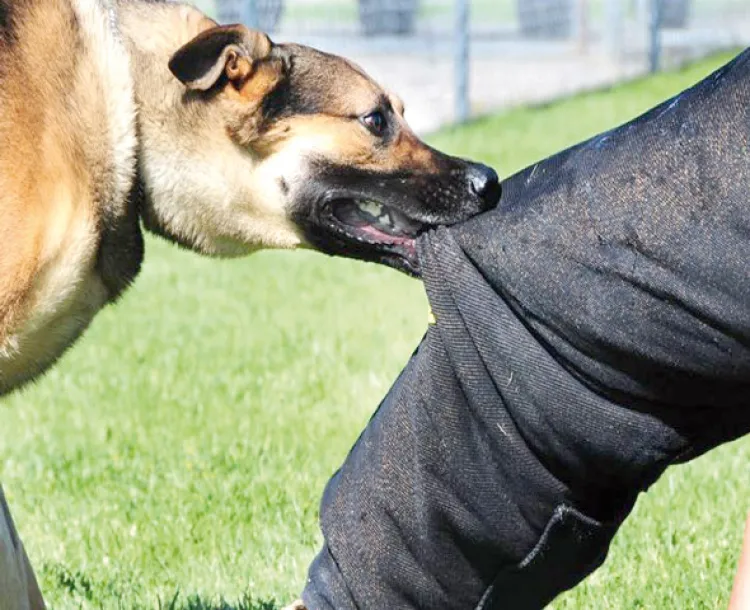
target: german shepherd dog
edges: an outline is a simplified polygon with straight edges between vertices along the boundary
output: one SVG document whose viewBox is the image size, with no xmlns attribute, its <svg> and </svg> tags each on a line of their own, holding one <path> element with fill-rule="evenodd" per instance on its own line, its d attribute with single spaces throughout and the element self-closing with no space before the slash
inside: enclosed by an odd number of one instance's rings
<svg viewBox="0 0 750 610">
<path fill-rule="evenodd" d="M 415 237 L 433 225 L 454 223 L 495 205 L 500 195 L 497 174 L 485 166 L 441 154 L 419 140 L 403 120 L 403 104 L 349 61 L 302 46 L 274 43 L 264 34 L 239 25 L 221 26 L 190 6 L 146 0 L 0 0 L 0 394 L 7 393 L 42 374 L 85 329 L 97 311 L 118 297 L 138 273 L 143 254 L 142 227 L 206 256 L 234 257 L 263 248 L 310 247 L 329 254 L 380 262 L 418 276 Z M 0 610 L 38 608 L 44 605 L 0 488 Z"/>
</svg>

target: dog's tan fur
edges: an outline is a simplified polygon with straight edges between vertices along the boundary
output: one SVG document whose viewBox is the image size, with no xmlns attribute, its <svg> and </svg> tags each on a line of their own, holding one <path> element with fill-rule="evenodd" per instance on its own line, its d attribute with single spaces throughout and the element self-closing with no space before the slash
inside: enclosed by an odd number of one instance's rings
<svg viewBox="0 0 750 610">
<path fill-rule="evenodd" d="M 331 93 L 331 112 L 325 116 L 290 117 L 279 121 L 259 137 L 253 119 L 263 98 L 280 77 L 273 63 L 264 63 L 238 88 L 226 86 L 219 99 L 184 101 L 185 88 L 166 68 L 174 51 L 216 23 L 189 6 L 129 2 L 113 7 L 95 0 L 14 0 L 13 13 L 18 42 L 0 46 L 3 69 L 0 99 L 0 234 L 4 246 L 0 257 L 0 394 L 40 374 L 76 339 L 104 304 L 116 297 L 137 269 L 137 251 L 116 250 L 117 261 L 102 261 L 112 232 L 122 242 L 124 233 L 136 245 L 137 219 L 128 207 L 131 188 L 138 170 L 147 203 L 141 211 L 146 225 L 206 255 L 237 256 L 262 247 L 294 248 L 304 241 L 288 213 L 279 182 L 305 179 L 300 160 L 309 150 L 355 166 L 386 168 L 402 162 L 430 164 L 430 154 L 411 151 L 426 148 L 411 135 L 401 136 L 404 142 L 374 159 L 366 133 L 358 133 L 337 115 L 367 110 L 382 91 L 349 62 L 338 60 L 350 76 L 339 80 L 350 90 L 345 106 L 338 101 L 344 94 Z M 119 33 L 110 24 L 114 14 L 120 25 Z M 239 70 L 253 70 L 248 62 Z"/>
<path fill-rule="evenodd" d="M 413 193 L 406 176 L 419 181 L 428 195 L 416 203 L 437 202 L 443 208 L 423 211 L 430 222 L 444 214 L 443 223 L 479 210 L 474 204 L 460 210 L 461 188 L 452 185 L 463 166 L 422 144 L 403 121 L 403 104 L 348 61 L 296 45 L 276 46 L 263 34 L 238 26 L 223 28 L 190 6 L 141 0 L 0 0 L 0 371 L 0 396 L 39 376 L 81 335 L 101 307 L 117 298 L 138 273 L 143 252 L 141 226 L 206 255 L 237 256 L 265 247 L 294 248 L 306 244 L 313 216 L 302 209 L 311 171 L 322 159 L 333 168 L 348 167 L 373 174 L 382 194 L 385 175 Z M 45 607 L 0 488 L 0 610 L 37 609 Z M 370 133 L 357 118 L 379 107 L 393 117 L 389 142 Z M 438 201 L 431 177 L 440 176 L 448 186 L 448 203 Z M 298 109 L 278 107 L 283 82 Z M 347 253 L 339 240 L 329 253 Z M 267 102 L 272 93 L 277 95 L 276 106 Z"/>
</svg>

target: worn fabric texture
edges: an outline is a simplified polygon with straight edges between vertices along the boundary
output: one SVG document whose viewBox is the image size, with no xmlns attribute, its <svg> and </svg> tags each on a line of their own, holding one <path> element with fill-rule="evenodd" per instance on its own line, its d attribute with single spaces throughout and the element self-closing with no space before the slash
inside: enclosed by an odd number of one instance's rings
<svg viewBox="0 0 750 610">
<path fill-rule="evenodd" d="M 536 164 L 505 181 L 501 206 L 460 226 L 433 232 L 419 243 L 425 285 L 436 320 L 324 494 L 321 519 L 326 544 L 310 569 L 304 598 L 309 610 L 350 609 L 530 610 L 540 608 L 595 570 L 604 561 L 609 543 L 637 499 L 671 463 L 687 460 L 750 431 L 750 156 L 750 55 L 747 51 L 701 83 L 629 123 Z"/>
</svg>

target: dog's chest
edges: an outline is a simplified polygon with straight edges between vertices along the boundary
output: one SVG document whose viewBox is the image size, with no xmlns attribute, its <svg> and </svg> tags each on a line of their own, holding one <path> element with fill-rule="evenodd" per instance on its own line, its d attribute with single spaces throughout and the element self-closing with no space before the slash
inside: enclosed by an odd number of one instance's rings
<svg viewBox="0 0 750 610">
<path fill-rule="evenodd" d="M 76 66 L 84 75 L 66 93 L 69 107 L 76 110 L 59 121 L 57 131 L 51 131 L 37 185 L 42 229 L 37 265 L 33 272 L 30 287 L 6 334 L 0 337 L 0 395 L 40 375 L 82 334 L 98 311 L 121 292 L 137 271 L 142 253 L 141 235 L 136 211 L 129 201 L 135 173 L 135 108 L 128 56 L 117 32 L 112 0 L 71 0 L 82 45 L 59 51 L 78 54 Z"/>
<path fill-rule="evenodd" d="M 51 365 L 84 331 L 96 313 L 104 306 L 108 299 L 108 291 L 96 268 L 98 241 L 96 226 L 93 219 L 81 218 L 66 227 L 65 234 L 56 246 L 54 254 L 47 259 L 38 271 L 28 298 L 28 314 L 20 325 L 7 335 L 0 345 L 0 394 L 22 384 L 38 375 Z"/>
</svg>

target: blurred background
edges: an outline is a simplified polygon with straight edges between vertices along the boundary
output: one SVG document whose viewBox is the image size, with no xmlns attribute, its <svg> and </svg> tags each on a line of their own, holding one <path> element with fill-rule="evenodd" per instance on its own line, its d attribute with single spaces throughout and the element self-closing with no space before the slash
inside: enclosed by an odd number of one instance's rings
<svg viewBox="0 0 750 610">
<path fill-rule="evenodd" d="M 417 131 L 423 133 L 504 107 L 543 102 L 589 89 L 598 88 L 653 71 L 673 67 L 723 49 L 750 45 L 750 2 L 746 0 L 200 0 L 196 3 L 207 13 L 223 22 L 241 22 L 270 32 L 276 40 L 300 42 L 353 58 L 380 82 L 398 92 L 407 104 L 407 118 Z"/>
<path fill-rule="evenodd" d="M 319 497 L 425 332 L 428 307 L 422 284 L 392 270 L 308 252 L 259 252 L 248 259 L 220 260 L 201 258 L 149 235 L 143 272 L 119 304 L 102 312 L 80 343 L 42 380 L 0 401 L 0 477 L 51 610 L 275 610 L 298 596 L 321 540 L 318 516 Z M 204 10 L 226 22 L 243 21 L 270 31 L 275 39 L 306 42 L 353 58 L 406 99 L 408 120 L 422 133 L 474 116 L 491 115 L 463 126 L 429 134 L 427 141 L 443 151 L 489 163 L 505 176 L 633 117 L 698 81 L 732 58 L 750 36 L 750 0 L 458 0 L 198 0 Z M 555 610 L 726 609 L 750 498 L 749 436 L 686 465 L 674 467 L 644 496 L 615 540 L 606 565 L 583 584 L 553 603 Z M 655 69 L 658 75 L 601 90 Z M 592 87 L 596 92 L 569 97 Z"/>
</svg>

